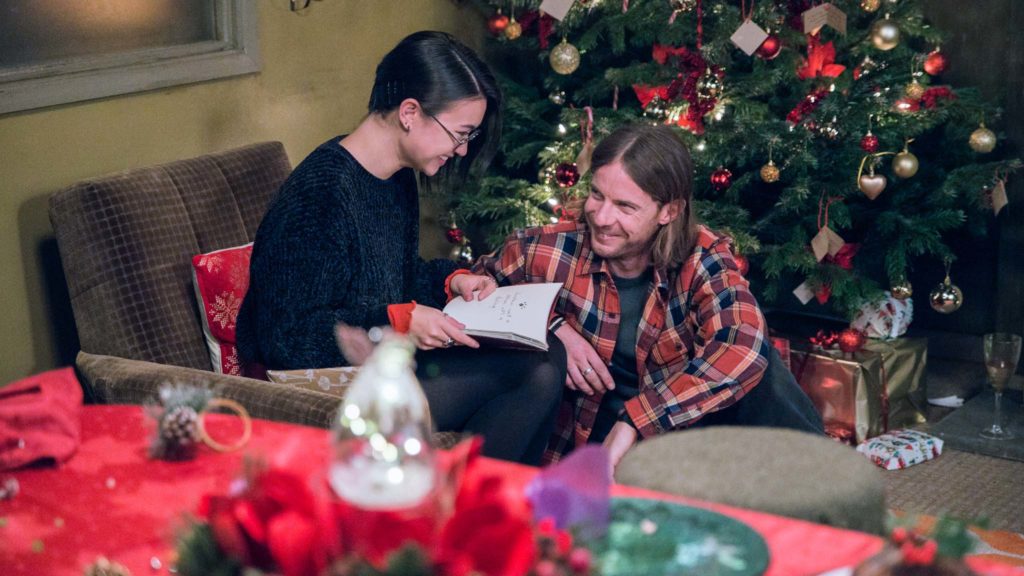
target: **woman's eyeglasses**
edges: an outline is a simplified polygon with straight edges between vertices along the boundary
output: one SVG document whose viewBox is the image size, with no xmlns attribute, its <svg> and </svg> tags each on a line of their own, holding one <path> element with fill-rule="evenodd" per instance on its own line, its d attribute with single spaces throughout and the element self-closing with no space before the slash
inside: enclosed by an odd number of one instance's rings
<svg viewBox="0 0 1024 576">
<path fill-rule="evenodd" d="M 481 129 L 475 129 L 464 136 L 458 136 L 447 128 L 438 118 L 431 114 L 429 117 L 431 118 L 442 128 L 452 141 L 455 149 L 475 139 L 481 133 Z"/>
</svg>

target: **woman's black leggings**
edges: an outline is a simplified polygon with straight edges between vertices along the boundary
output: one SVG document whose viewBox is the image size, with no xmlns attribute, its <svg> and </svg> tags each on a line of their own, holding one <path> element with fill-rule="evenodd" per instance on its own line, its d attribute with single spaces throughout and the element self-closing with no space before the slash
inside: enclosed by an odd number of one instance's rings
<svg viewBox="0 0 1024 576">
<path fill-rule="evenodd" d="M 549 338 L 549 352 L 532 352 L 503 349 L 485 346 L 475 350 L 461 347 L 417 352 L 417 374 L 427 398 L 436 429 L 442 431 L 465 431 L 484 436 L 483 455 L 533 465 L 539 464 L 552 431 L 565 384 L 566 366 L 565 351 L 558 338 Z"/>
</svg>

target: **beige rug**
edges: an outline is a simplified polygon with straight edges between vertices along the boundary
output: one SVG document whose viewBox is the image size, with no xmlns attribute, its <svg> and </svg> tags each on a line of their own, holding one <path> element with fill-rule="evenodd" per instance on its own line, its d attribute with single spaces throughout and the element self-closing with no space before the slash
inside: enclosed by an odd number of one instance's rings
<svg viewBox="0 0 1024 576">
<path fill-rule="evenodd" d="M 1024 534 L 1024 462 L 1003 459 L 947 449 L 938 458 L 903 470 L 884 472 L 887 486 L 887 503 L 890 508 L 913 514 L 936 516 L 946 515 L 969 521 L 973 519 L 987 519 L 989 529 Z"/>
</svg>

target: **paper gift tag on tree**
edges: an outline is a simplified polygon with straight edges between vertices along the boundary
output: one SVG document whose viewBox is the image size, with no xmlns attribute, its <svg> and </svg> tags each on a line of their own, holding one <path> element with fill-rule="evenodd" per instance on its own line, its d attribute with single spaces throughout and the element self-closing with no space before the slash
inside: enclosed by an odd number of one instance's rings
<svg viewBox="0 0 1024 576">
<path fill-rule="evenodd" d="M 572 7 L 575 0 L 543 0 L 539 8 L 542 11 L 548 14 L 557 20 L 562 21 Z"/>
<path fill-rule="evenodd" d="M 827 25 L 838 31 L 842 35 L 846 36 L 846 16 L 844 12 L 830 3 L 825 3 L 814 7 L 802 13 L 804 33 L 813 35 L 818 33 L 823 26 Z"/>
<path fill-rule="evenodd" d="M 811 244 L 812 250 L 818 262 L 825 258 L 826 255 L 835 256 L 841 250 L 845 243 L 842 237 L 840 236 L 828 226 L 825 226 L 820 229 L 818 234 L 812 239 Z"/>
<path fill-rule="evenodd" d="M 769 36 L 767 32 L 751 20 L 747 19 L 733 34 L 730 38 L 731 42 L 749 56 L 753 55 Z"/>
<path fill-rule="evenodd" d="M 1005 184 L 1005 180 L 999 179 L 993 187 L 991 193 L 991 200 L 993 211 L 995 216 L 998 216 L 1001 211 L 1008 203 L 1008 199 Z"/>
</svg>

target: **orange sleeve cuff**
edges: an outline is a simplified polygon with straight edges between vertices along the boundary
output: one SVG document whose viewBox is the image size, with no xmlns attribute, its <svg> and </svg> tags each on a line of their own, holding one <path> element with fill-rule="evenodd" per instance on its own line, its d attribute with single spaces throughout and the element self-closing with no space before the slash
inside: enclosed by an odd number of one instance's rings
<svg viewBox="0 0 1024 576">
<path fill-rule="evenodd" d="M 444 287 L 447 299 L 447 301 L 451 301 L 455 296 L 451 291 L 451 287 L 450 286 L 452 281 L 456 276 L 464 274 L 469 274 L 471 270 L 465 269 L 457 269 L 448 275 L 445 281 Z"/>
<path fill-rule="evenodd" d="M 393 329 L 400 334 L 404 334 L 408 333 L 410 326 L 412 312 L 416 305 L 415 300 L 408 303 L 392 304 L 388 306 L 387 310 L 390 323 Z"/>
</svg>

